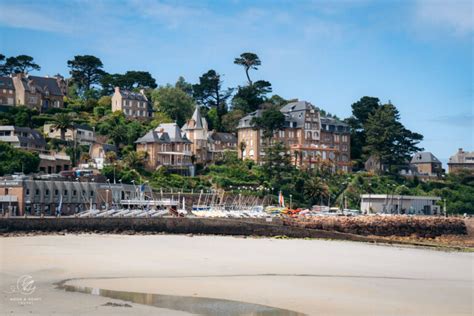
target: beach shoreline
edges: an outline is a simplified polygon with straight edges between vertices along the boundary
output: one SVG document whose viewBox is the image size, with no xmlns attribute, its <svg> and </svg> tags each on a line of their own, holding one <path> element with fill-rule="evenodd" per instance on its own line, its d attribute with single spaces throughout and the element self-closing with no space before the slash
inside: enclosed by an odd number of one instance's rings
<svg viewBox="0 0 474 316">
<path fill-rule="evenodd" d="M 471 268 L 474 257 L 471 253 L 434 251 L 423 249 L 338 241 L 294 239 L 219 237 L 215 236 L 157 235 L 67 235 L 61 236 L 52 235 L 0 238 L 1 250 L 1 271 L 2 305 L 9 314 L 49 315 L 54 312 L 61 314 L 119 315 L 138 314 L 187 315 L 182 311 L 162 309 L 141 304 L 130 303 L 131 307 L 124 307 L 123 301 L 87 294 L 69 292 L 56 288 L 58 282 L 68 279 L 67 284 L 113 290 L 166 295 L 217 298 L 264 305 L 286 309 L 306 314 L 361 315 L 366 313 L 409 315 L 429 314 L 434 315 L 468 315 L 472 313 L 471 296 L 473 277 Z M 12 294 L 5 293 L 21 275 L 31 275 L 37 289 L 33 295 L 41 300 L 22 306 L 12 299 Z"/>
</svg>

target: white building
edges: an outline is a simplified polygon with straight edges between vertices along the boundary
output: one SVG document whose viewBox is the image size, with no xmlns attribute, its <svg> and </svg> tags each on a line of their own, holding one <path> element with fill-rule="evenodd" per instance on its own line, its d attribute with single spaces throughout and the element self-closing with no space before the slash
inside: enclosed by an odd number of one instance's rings
<svg viewBox="0 0 474 316">
<path fill-rule="evenodd" d="M 70 128 L 66 130 L 65 135 L 65 140 L 71 141 L 75 141 L 80 144 L 85 145 L 91 145 L 95 140 L 95 134 L 94 129 L 87 125 L 75 124 L 74 128 Z M 47 137 L 51 138 L 60 139 L 61 137 L 61 130 L 53 128 L 54 124 L 45 124 L 43 128 L 44 133 Z"/>
<path fill-rule="evenodd" d="M 439 205 L 435 205 L 442 199 L 440 197 L 428 196 L 408 196 L 402 195 L 380 194 L 365 194 L 361 196 L 361 212 L 368 213 L 404 214 L 414 214 L 435 215 L 440 214 L 441 209 Z"/>
</svg>

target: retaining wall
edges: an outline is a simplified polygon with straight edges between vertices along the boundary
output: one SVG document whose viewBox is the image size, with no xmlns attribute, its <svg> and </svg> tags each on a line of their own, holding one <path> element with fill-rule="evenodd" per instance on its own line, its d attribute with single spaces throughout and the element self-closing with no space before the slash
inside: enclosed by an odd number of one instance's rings
<svg viewBox="0 0 474 316">
<path fill-rule="evenodd" d="M 248 236 L 286 236 L 294 238 L 319 238 L 342 239 L 360 241 L 370 241 L 367 237 L 342 233 L 288 226 L 283 226 L 280 221 L 268 223 L 262 220 L 218 219 L 196 218 L 64 218 L 0 218 L 0 234 L 39 232 L 56 232 L 65 231 L 69 232 L 120 233 L 158 233 L 181 234 L 239 235 Z"/>
</svg>

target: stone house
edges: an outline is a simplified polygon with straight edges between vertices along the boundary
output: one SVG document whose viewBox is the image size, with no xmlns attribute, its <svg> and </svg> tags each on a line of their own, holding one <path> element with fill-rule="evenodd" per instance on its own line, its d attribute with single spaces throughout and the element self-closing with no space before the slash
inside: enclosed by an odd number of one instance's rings
<svg viewBox="0 0 474 316">
<path fill-rule="evenodd" d="M 419 175 L 431 177 L 437 177 L 443 172 L 442 165 L 441 161 L 437 158 L 430 152 L 419 152 L 414 155 L 411 160 L 409 165 L 411 170 L 413 171 L 415 175 Z"/>
<path fill-rule="evenodd" d="M 208 136 L 209 138 L 208 125 L 207 120 L 201 116 L 200 111 L 198 106 L 197 106 L 191 118 L 183 125 L 182 130 L 186 135 L 186 136 L 191 142 L 191 151 L 194 158 L 196 162 L 200 163 L 204 163 L 208 161 Z"/>
<path fill-rule="evenodd" d="M 12 78 L 10 77 L 0 77 L 0 106 L 14 106 L 15 104 L 15 89 Z"/>
<path fill-rule="evenodd" d="M 288 103 L 280 111 L 285 115 L 285 125 L 283 129 L 275 132 L 270 142 L 281 141 L 289 148 L 292 162 L 296 166 L 300 168 L 316 168 L 323 162 L 332 166 L 334 171 L 339 170 L 346 172 L 351 171 L 350 152 L 350 130 L 348 125 L 333 118 L 321 117 L 319 110 L 309 102 L 301 101 Z M 238 125 L 238 138 L 237 145 L 239 158 L 254 160 L 258 163 L 262 163 L 265 155 L 265 143 L 262 130 L 255 129 L 252 123 L 252 118 L 261 116 L 263 110 L 257 110 L 242 118 Z"/>
<path fill-rule="evenodd" d="M 223 156 L 223 152 L 232 151 L 237 152 L 237 137 L 231 133 L 226 133 L 213 131 L 209 133 L 208 141 L 209 139 L 208 154 L 208 159 L 212 161 L 217 159 Z"/>
<path fill-rule="evenodd" d="M 12 79 L 15 89 L 16 105 L 24 105 L 30 108 L 35 108 L 41 112 L 50 108 L 64 108 L 64 97 L 67 91 L 67 85 L 63 77 L 58 75 L 54 77 L 45 77 L 33 76 L 20 73 L 15 75 Z"/>
<path fill-rule="evenodd" d="M 457 153 L 449 158 L 448 167 L 449 173 L 454 173 L 458 172 L 462 170 L 474 170 L 474 152 L 467 152 L 465 151 L 461 148 L 459 148 Z"/>
<path fill-rule="evenodd" d="M 150 119 L 152 116 L 152 108 L 151 104 L 145 94 L 144 90 L 142 88 L 139 93 L 120 89 L 119 87 L 115 87 L 115 91 L 112 97 L 112 112 L 118 111 L 123 112 L 126 117 L 129 118 Z"/>
<path fill-rule="evenodd" d="M 141 151 L 146 152 L 148 157 L 145 166 L 148 170 L 155 170 L 162 166 L 166 166 L 171 169 L 180 170 L 188 170 L 192 165 L 191 157 L 192 155 L 191 147 L 192 143 L 181 130 L 176 123 L 164 123 L 149 132 L 135 142 L 137 147 L 137 152 Z"/>
</svg>

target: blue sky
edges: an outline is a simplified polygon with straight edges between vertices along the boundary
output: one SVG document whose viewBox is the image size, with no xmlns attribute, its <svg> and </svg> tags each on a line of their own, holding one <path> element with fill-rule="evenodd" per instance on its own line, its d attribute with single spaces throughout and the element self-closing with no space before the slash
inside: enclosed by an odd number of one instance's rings
<svg viewBox="0 0 474 316">
<path fill-rule="evenodd" d="M 233 64 L 233 58 L 246 51 L 253 51 L 261 57 L 262 65 L 259 70 L 251 74 L 252 78 L 269 80 L 273 85 L 274 92 L 286 98 L 296 98 L 309 101 L 341 117 L 350 116 L 350 105 L 364 95 L 379 97 L 384 103 L 389 100 L 399 108 L 403 123 L 409 128 L 426 136 L 422 146 L 444 161 L 460 147 L 474 151 L 473 58 L 474 22 L 472 1 L 468 0 L 372 1 L 368 0 L 218 1 L 162 1 L 140 0 L 109 1 L 91 0 L 20 1 L 0 0 L 0 52 L 7 56 L 25 54 L 32 55 L 42 68 L 38 75 L 68 74 L 66 61 L 76 55 L 90 54 L 100 57 L 107 71 L 112 73 L 130 70 L 149 70 L 160 84 L 173 83 L 181 75 L 191 82 L 196 82 L 201 74 L 211 68 L 223 74 L 225 84 L 232 87 L 246 82 L 242 68 Z"/>
</svg>

